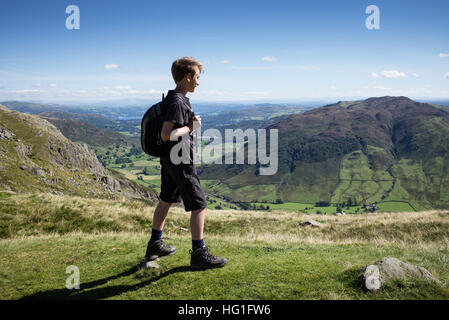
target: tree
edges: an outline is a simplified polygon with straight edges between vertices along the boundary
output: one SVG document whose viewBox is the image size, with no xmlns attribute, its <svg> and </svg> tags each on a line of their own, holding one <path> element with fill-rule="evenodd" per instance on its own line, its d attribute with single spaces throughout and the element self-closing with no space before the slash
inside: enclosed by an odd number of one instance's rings
<svg viewBox="0 0 449 320">
<path fill-rule="evenodd" d="M 352 206 L 352 199 L 351 198 L 347 200 L 347 206 L 348 208 Z"/>
</svg>

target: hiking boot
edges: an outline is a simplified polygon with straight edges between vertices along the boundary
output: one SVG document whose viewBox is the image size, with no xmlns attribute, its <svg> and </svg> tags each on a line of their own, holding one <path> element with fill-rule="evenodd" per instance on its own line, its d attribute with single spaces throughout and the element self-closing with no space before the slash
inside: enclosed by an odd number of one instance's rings
<svg viewBox="0 0 449 320">
<path fill-rule="evenodd" d="M 207 246 L 203 246 L 202 248 L 195 249 L 194 251 L 190 250 L 191 258 L 191 270 L 197 270 L 223 267 L 227 263 L 227 259 L 218 257 L 211 254 Z"/>
<path fill-rule="evenodd" d="M 151 244 L 149 242 L 148 244 L 146 252 L 145 257 L 148 261 L 152 261 L 155 260 L 160 257 L 175 254 L 177 249 L 175 246 L 167 246 L 162 240 L 158 240 Z"/>
</svg>

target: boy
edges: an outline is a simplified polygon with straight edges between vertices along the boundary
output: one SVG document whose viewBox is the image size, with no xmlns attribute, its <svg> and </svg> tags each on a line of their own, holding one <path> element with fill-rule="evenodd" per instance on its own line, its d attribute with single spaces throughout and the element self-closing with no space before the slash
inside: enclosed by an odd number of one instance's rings
<svg viewBox="0 0 449 320">
<path fill-rule="evenodd" d="M 192 238 L 191 269 L 193 270 L 222 267 L 227 263 L 227 259 L 214 256 L 209 251 L 203 240 L 203 229 L 207 203 L 193 161 L 193 145 L 192 132 L 201 125 L 201 117 L 193 115 L 192 109 L 186 94 L 194 91 L 199 84 L 198 80 L 202 69 L 202 64 L 193 58 L 183 57 L 173 62 L 171 71 L 176 85 L 175 89 L 169 91 L 164 101 L 162 112 L 164 121 L 161 136 L 167 148 L 166 153 L 160 158 L 161 170 L 161 187 L 160 200 L 154 212 L 152 234 L 147 246 L 146 259 L 151 261 L 160 257 L 176 253 L 176 247 L 166 245 L 162 240 L 162 231 L 168 211 L 172 203 L 182 200 L 186 211 L 191 211 L 190 225 Z M 171 150 L 179 138 L 188 134 L 190 152 L 187 163 L 174 164 L 170 156 Z"/>
</svg>

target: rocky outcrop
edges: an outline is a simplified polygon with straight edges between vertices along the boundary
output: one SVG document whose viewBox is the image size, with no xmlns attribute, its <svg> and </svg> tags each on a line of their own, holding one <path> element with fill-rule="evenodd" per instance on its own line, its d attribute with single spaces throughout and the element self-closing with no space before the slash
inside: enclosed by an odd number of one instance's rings
<svg viewBox="0 0 449 320">
<path fill-rule="evenodd" d="M 48 149 L 50 154 L 50 162 L 57 167 L 74 168 L 81 169 L 94 174 L 106 176 L 107 174 L 104 168 L 93 153 L 88 148 L 86 144 L 82 143 L 74 143 L 67 139 L 55 139 L 55 137 L 49 137 Z"/>
<path fill-rule="evenodd" d="M 11 140 L 15 135 L 12 133 L 1 127 L 0 128 L 0 140 Z"/>
<path fill-rule="evenodd" d="M 152 190 L 134 183 L 123 177 L 117 176 L 111 171 L 105 169 L 98 160 L 96 156 L 85 143 L 75 143 L 66 138 L 54 125 L 38 116 L 25 114 L 15 111 L 11 111 L 0 105 L 0 188 L 22 192 L 29 192 L 35 190 L 45 190 L 59 194 L 64 193 L 109 198 L 143 198 L 153 201 L 157 200 L 157 194 Z"/>
<path fill-rule="evenodd" d="M 409 264 L 392 257 L 386 257 L 370 265 L 365 266 L 358 270 L 359 280 L 364 290 L 374 292 L 380 289 L 387 282 L 397 279 L 412 278 L 421 279 L 425 279 L 438 282 L 438 281 L 429 271 L 422 267 Z"/>
<path fill-rule="evenodd" d="M 15 145 L 14 149 L 17 153 L 20 159 L 22 159 L 31 155 L 32 153 L 32 147 L 24 144 L 20 141 L 18 141 L 16 147 Z"/>
</svg>

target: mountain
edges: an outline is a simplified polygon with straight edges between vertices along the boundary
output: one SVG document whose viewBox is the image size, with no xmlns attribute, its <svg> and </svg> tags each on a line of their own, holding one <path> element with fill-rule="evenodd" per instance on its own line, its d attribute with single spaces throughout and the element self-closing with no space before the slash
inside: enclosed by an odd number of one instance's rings
<svg viewBox="0 0 449 320">
<path fill-rule="evenodd" d="M 343 101 L 290 116 L 266 129 L 279 129 L 279 139 L 278 150 L 279 168 L 277 174 L 270 176 L 258 176 L 256 165 L 213 165 L 203 166 L 199 171 L 202 178 L 209 180 L 218 180 L 210 190 L 236 200 L 256 201 L 280 199 L 285 202 L 313 203 L 321 201 L 336 203 L 350 200 L 359 204 L 386 201 L 406 201 L 415 209 L 442 208 L 449 208 L 449 115 L 448 108 L 425 103 L 419 103 L 405 97 L 381 97 L 358 101 Z"/>
<path fill-rule="evenodd" d="M 97 158 L 84 143 L 75 143 L 66 138 L 55 126 L 46 120 L 35 115 L 31 115 L 9 110 L 0 104 L 0 188 L 17 192 L 31 192 L 35 191 L 103 198 L 143 198 L 156 202 L 157 196 L 154 191 L 128 180 L 118 173 L 105 169 L 100 163 Z"/>
<path fill-rule="evenodd" d="M 39 115 L 41 117 L 45 119 L 57 127 L 65 137 L 75 142 L 83 142 L 91 146 L 108 146 L 112 144 L 119 144 L 125 146 L 136 145 L 140 145 L 140 139 L 128 137 L 120 133 L 98 127 L 88 122 L 82 121 L 78 121 L 66 118 L 57 118 L 44 116 L 44 113 Z"/>
<path fill-rule="evenodd" d="M 225 129 L 231 129 L 238 128 L 245 130 L 248 128 L 262 128 L 278 122 L 283 119 L 287 118 L 289 115 L 303 112 L 312 108 L 294 105 L 283 105 L 265 104 L 263 105 L 251 105 L 243 106 L 239 109 L 230 111 L 220 112 L 206 112 L 200 116 L 202 116 L 202 130 L 204 131 L 210 128 L 217 129 L 224 135 Z"/>
<path fill-rule="evenodd" d="M 44 112 L 38 113 L 39 116 L 50 119 L 68 119 L 79 122 L 87 122 L 98 127 L 103 128 L 113 127 L 115 125 L 115 121 L 111 120 L 104 116 L 99 114 L 85 113 L 66 112 L 62 111 L 48 111 Z M 25 112 L 28 113 L 30 112 Z"/>
<path fill-rule="evenodd" d="M 88 113 L 89 111 L 85 109 L 74 107 L 69 107 L 61 105 L 55 104 L 46 104 L 30 102 L 16 101 L 3 101 L 5 102 L 0 102 L 0 104 L 9 109 L 17 111 L 24 113 L 33 114 L 38 114 L 44 112 L 50 112 L 57 111 L 61 112 L 78 113 Z"/>
</svg>

